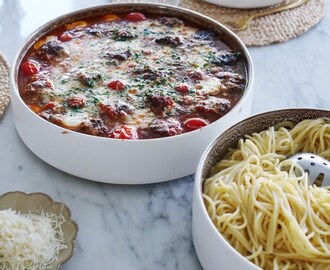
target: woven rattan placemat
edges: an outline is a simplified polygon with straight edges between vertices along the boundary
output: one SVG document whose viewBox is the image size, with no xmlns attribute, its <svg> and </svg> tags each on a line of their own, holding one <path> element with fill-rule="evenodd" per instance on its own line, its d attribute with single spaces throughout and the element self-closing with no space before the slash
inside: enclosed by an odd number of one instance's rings
<svg viewBox="0 0 330 270">
<path fill-rule="evenodd" d="M 2 54 L 0 52 L 0 119 L 1 119 L 4 113 L 9 102 L 9 66 L 6 60 Z"/>
<path fill-rule="evenodd" d="M 325 0 L 310 0 L 308 3 L 299 7 L 289 10 L 262 17 L 257 18 L 253 20 L 249 28 L 243 31 L 234 31 L 242 40 L 247 46 L 262 46 L 274 43 L 285 42 L 302 34 L 317 24 L 325 15 Z M 272 8 L 272 7 L 260 9 L 252 9 L 247 10 L 243 9 L 234 9 L 222 7 L 199 0 L 181 0 L 180 6 L 199 12 L 212 18 L 220 22 L 224 22 L 231 21 Z M 288 0 L 278 5 L 283 5 L 296 0 Z"/>
</svg>

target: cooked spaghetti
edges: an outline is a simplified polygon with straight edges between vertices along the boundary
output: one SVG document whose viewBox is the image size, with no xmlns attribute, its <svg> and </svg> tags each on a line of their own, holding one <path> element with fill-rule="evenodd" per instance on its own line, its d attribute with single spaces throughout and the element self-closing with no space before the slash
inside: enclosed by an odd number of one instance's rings
<svg viewBox="0 0 330 270">
<path fill-rule="evenodd" d="M 299 269 L 320 270 L 330 269 L 330 191 L 325 188 L 309 184 L 308 175 L 299 165 L 294 164 L 286 158 L 298 152 L 305 152 L 317 154 L 329 160 L 330 156 L 330 118 L 320 118 L 311 120 L 304 120 L 295 125 L 290 122 L 281 123 L 280 125 L 252 135 L 240 140 L 236 149 L 231 149 L 224 159 L 219 162 L 213 169 L 212 176 L 205 181 L 203 187 L 203 197 L 208 213 L 217 229 L 231 244 L 234 248 L 249 260 L 263 269 Z"/>
</svg>

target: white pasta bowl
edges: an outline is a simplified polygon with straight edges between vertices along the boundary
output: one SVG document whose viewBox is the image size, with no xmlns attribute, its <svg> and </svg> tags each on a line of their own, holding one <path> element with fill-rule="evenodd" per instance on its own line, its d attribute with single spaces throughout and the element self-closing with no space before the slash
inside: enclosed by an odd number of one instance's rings
<svg viewBox="0 0 330 270">
<path fill-rule="evenodd" d="M 241 121 L 225 131 L 214 140 L 205 151 L 200 160 L 195 177 L 193 200 L 193 205 L 192 228 L 194 246 L 199 259 L 202 265 L 205 270 L 220 270 L 235 269 L 254 270 L 261 269 L 248 260 L 243 256 L 225 239 L 212 222 L 207 212 L 202 195 L 202 188 L 204 180 L 208 178 L 211 170 L 217 162 L 224 158 L 229 149 L 237 146 L 238 141 L 246 135 L 261 131 L 284 121 L 289 121 L 297 123 L 305 119 L 311 119 L 321 117 L 330 117 L 330 111 L 314 109 L 286 109 L 267 112 L 256 115 Z"/>
<path fill-rule="evenodd" d="M 120 184 L 139 184 L 159 182 L 178 178 L 194 173 L 197 167 L 199 158 L 206 147 L 217 135 L 234 123 L 250 115 L 252 100 L 253 68 L 251 58 L 247 49 L 235 34 L 216 21 L 195 12 L 176 7 L 156 4 L 126 3 L 124 4 L 112 4 L 79 10 L 55 19 L 46 24 L 34 32 L 23 45 L 14 59 L 11 71 L 11 96 L 14 120 L 17 131 L 21 138 L 31 151 L 41 159 L 56 168 L 73 175 L 95 181 Z M 214 30 L 222 35 L 224 40 L 234 49 L 243 53 L 243 58 L 246 64 L 247 80 L 247 85 L 242 98 L 230 112 L 215 122 L 203 128 L 190 132 L 166 138 L 138 140 L 124 140 L 98 137 L 84 134 L 69 130 L 53 124 L 36 115 L 23 101 L 19 93 L 17 80 L 19 66 L 24 56 L 35 41 L 46 33 L 61 25 L 82 19 L 89 16 L 116 13 L 133 12 L 131 11 L 171 15 L 196 23 Z"/>
<path fill-rule="evenodd" d="M 262 8 L 278 4 L 284 1 L 282 0 L 243 0 L 245 1 L 237 0 L 204 0 L 204 1 L 221 6 L 227 7 L 230 8 L 251 9 L 258 8 Z"/>
</svg>

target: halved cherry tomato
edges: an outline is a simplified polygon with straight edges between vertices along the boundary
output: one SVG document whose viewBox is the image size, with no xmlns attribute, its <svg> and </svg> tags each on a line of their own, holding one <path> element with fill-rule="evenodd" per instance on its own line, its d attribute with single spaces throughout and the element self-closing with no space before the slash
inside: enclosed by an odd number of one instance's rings
<svg viewBox="0 0 330 270">
<path fill-rule="evenodd" d="M 130 13 L 123 18 L 125 19 L 132 22 L 136 22 L 146 20 L 146 18 L 144 14 L 141 13 L 137 13 L 134 12 Z"/>
<path fill-rule="evenodd" d="M 135 129 L 131 127 L 125 126 L 121 126 L 120 128 L 116 128 L 111 134 L 111 138 L 122 139 L 138 139 L 138 135 Z"/>
<path fill-rule="evenodd" d="M 22 71 L 25 75 L 30 76 L 34 75 L 38 73 L 40 69 L 40 65 L 36 62 L 32 60 L 28 60 L 24 62 L 21 67 Z"/>
<path fill-rule="evenodd" d="M 181 93 L 187 93 L 189 89 L 189 85 L 188 85 L 184 83 L 181 84 L 175 87 L 175 90 Z"/>
<path fill-rule="evenodd" d="M 67 42 L 71 40 L 73 39 L 71 38 L 73 38 L 71 34 L 67 33 L 63 33 L 59 36 L 59 40 L 63 42 Z"/>
<path fill-rule="evenodd" d="M 208 125 L 208 123 L 205 119 L 199 118 L 191 118 L 189 119 L 185 120 L 183 124 L 186 130 L 190 131 L 198 129 L 203 127 L 207 125 Z"/>
<path fill-rule="evenodd" d="M 109 82 L 107 86 L 111 89 L 114 90 L 118 90 L 120 91 L 124 89 L 125 87 L 125 83 L 123 81 L 119 80 L 113 80 Z"/>
</svg>

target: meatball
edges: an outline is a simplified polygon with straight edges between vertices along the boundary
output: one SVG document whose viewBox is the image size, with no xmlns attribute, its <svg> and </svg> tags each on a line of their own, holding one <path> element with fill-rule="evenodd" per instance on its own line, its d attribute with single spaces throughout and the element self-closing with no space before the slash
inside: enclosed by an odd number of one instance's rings
<svg viewBox="0 0 330 270">
<path fill-rule="evenodd" d="M 172 136 L 179 134 L 183 132 L 183 128 L 182 128 L 180 123 L 178 120 L 170 118 L 170 119 L 165 120 L 165 119 L 154 119 L 150 126 L 150 130 L 154 133 L 159 135 L 163 137 Z"/>
</svg>

